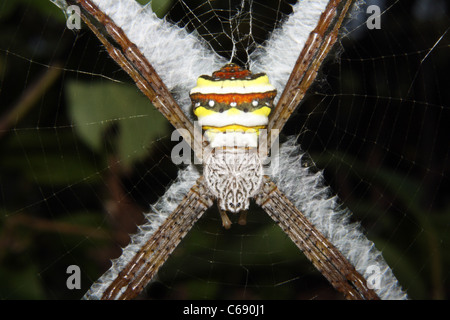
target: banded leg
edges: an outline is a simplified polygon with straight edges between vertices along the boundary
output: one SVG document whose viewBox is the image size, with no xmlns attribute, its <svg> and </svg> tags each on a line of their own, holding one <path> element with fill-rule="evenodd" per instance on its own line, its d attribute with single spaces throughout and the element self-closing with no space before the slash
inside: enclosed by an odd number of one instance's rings
<svg viewBox="0 0 450 320">
<path fill-rule="evenodd" d="M 117 62 L 122 69 L 126 71 L 135 82 L 137 86 L 149 99 L 152 103 L 168 120 L 180 133 L 183 137 L 190 145 L 199 159 L 201 159 L 202 142 L 201 139 L 194 139 L 194 127 L 193 125 L 177 103 L 168 89 L 154 69 L 135 44 L 131 42 L 121 28 L 92 2 L 89 0 L 68 0 L 67 4 L 76 4 L 81 7 L 81 16 L 84 21 L 102 43 L 111 57 Z"/>
<path fill-rule="evenodd" d="M 140 293 L 151 280 L 168 258 L 183 238 L 189 231 L 196 222 L 213 203 L 212 199 L 207 190 L 203 185 L 203 178 L 199 178 L 197 182 L 190 190 L 178 207 L 171 213 L 165 221 L 155 232 L 133 257 L 103 293 L 102 299 L 106 300 L 117 299 L 133 299 Z"/>
<path fill-rule="evenodd" d="M 256 203 L 261 206 L 292 240 L 314 265 L 327 279 L 333 286 L 337 290 L 344 294 L 347 299 L 379 299 L 375 292 L 367 287 L 365 278 L 359 274 L 351 264 L 334 245 L 329 242 L 286 197 L 281 192 L 271 180 L 265 175 L 263 183 L 263 190 L 256 198 Z"/>
<path fill-rule="evenodd" d="M 273 128 L 280 132 L 291 115 L 304 97 L 306 92 L 315 80 L 319 68 L 338 38 L 338 34 L 344 20 L 354 0 L 330 0 L 325 10 L 322 14 L 316 27 L 310 34 L 299 56 L 288 81 L 276 106 L 270 116 L 268 127 L 268 132 L 272 132 Z M 277 137 L 271 136 L 272 142 Z M 271 146 L 271 141 L 268 145 Z"/>
</svg>

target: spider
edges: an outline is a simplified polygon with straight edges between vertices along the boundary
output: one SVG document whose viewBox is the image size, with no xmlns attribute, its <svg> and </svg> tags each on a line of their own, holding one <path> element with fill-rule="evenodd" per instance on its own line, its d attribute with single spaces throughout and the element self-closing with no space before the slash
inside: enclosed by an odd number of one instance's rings
<svg viewBox="0 0 450 320">
<path fill-rule="evenodd" d="M 199 178 L 176 208 L 142 246 L 134 252 L 133 256 L 120 272 L 113 278 L 99 296 L 94 296 L 91 291 L 86 294 L 85 298 L 118 299 L 131 299 L 137 296 L 152 279 L 169 256 L 203 213 L 217 201 L 223 226 L 228 229 L 231 225 L 227 212 L 240 213 L 239 223 L 245 224 L 245 212 L 251 198 L 266 211 L 332 285 L 348 299 L 379 299 L 378 295 L 367 284 L 366 280 L 331 242 L 319 232 L 279 189 L 269 176 L 262 174 L 261 161 L 290 116 L 298 105 L 313 82 L 322 63 L 337 40 L 339 31 L 353 1 L 349 0 L 330 0 L 300 53 L 287 83 L 277 103 L 273 105 L 275 90 L 264 73 L 255 74 L 234 64 L 228 64 L 211 75 L 204 75 L 199 78 L 197 85 L 191 92 L 192 106 L 205 133 L 206 139 L 195 139 L 198 130 L 182 110 L 159 76 L 135 44 L 131 42 L 120 27 L 90 0 L 68 0 L 66 4 L 77 4 L 81 9 L 81 17 L 106 48 L 109 54 L 132 78 L 137 86 L 180 133 L 190 145 L 196 157 L 204 161 L 204 175 Z M 272 133 L 268 136 L 261 133 L 265 130 Z"/>
</svg>

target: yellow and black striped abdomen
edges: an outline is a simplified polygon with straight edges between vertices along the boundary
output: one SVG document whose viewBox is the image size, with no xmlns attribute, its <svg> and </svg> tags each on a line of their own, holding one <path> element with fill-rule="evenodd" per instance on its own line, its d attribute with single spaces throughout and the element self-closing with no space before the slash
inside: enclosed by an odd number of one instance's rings
<svg viewBox="0 0 450 320">
<path fill-rule="evenodd" d="M 257 147 L 258 131 L 267 127 L 268 117 L 273 107 L 273 101 L 276 95 L 276 88 L 269 83 L 267 75 L 263 73 L 255 74 L 232 63 L 226 65 L 218 71 L 214 72 L 212 76 L 203 75 L 198 78 L 197 85 L 190 93 L 194 113 L 197 117 L 200 125 L 204 129 L 212 147 Z"/>
</svg>

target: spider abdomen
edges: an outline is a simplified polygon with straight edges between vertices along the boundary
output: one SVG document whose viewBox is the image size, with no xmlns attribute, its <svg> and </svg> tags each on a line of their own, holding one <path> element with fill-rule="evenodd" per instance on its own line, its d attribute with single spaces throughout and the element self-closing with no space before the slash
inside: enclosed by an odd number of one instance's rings
<svg viewBox="0 0 450 320">
<path fill-rule="evenodd" d="M 204 174 L 206 183 L 213 195 L 217 198 L 219 207 L 221 210 L 235 213 L 249 209 L 250 199 L 260 190 L 263 172 L 261 162 L 257 150 L 260 130 L 265 129 L 268 123 L 268 117 L 273 107 L 273 101 L 276 95 L 276 88 L 270 84 L 267 75 L 263 73 L 255 74 L 230 62 L 211 76 L 202 75 L 198 78 L 197 85 L 190 93 L 194 113 L 197 117 L 212 150 L 204 160 Z M 228 218 L 221 217 L 224 219 L 224 226 L 229 227 Z"/>
<path fill-rule="evenodd" d="M 248 70 L 241 68 L 232 62 L 212 74 L 212 76 L 203 75 L 198 78 L 197 85 L 190 93 L 194 113 L 198 118 L 199 125 L 205 130 L 206 136 L 212 148 L 221 147 L 257 147 L 259 130 L 267 128 L 268 117 L 273 107 L 273 101 L 276 95 L 276 89 L 270 83 L 265 73 L 253 74 Z"/>
<path fill-rule="evenodd" d="M 261 188 L 263 173 L 261 161 L 256 149 L 223 149 L 219 148 L 210 153 L 205 160 L 204 167 L 204 175 L 206 184 L 215 197 L 217 198 L 220 209 L 234 213 L 249 209 L 249 199 L 253 197 Z"/>
</svg>

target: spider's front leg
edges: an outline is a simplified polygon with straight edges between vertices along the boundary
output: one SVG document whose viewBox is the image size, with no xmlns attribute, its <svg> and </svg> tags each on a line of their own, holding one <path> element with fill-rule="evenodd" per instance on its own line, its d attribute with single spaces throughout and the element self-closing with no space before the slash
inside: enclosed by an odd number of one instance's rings
<svg viewBox="0 0 450 320">
<path fill-rule="evenodd" d="M 278 102 L 270 116 L 268 127 L 268 131 L 272 133 L 281 131 L 287 121 L 303 99 L 306 93 L 314 81 L 323 62 L 338 39 L 338 35 L 342 26 L 343 21 L 355 0 L 330 0 L 316 27 L 310 34 L 299 56 Z M 271 135 L 271 140 L 276 137 Z M 273 143 L 273 139 L 269 144 Z"/>
<path fill-rule="evenodd" d="M 81 10 L 81 17 L 88 26 L 102 43 L 108 52 L 108 53 L 135 82 L 137 86 L 147 97 L 152 103 L 175 128 L 178 129 L 184 140 L 188 142 L 198 159 L 201 159 L 201 151 L 203 147 L 200 140 L 195 139 L 195 128 L 189 119 L 180 107 L 160 77 L 136 45 L 130 40 L 122 29 L 108 16 L 99 9 L 95 3 L 90 0 L 67 0 L 67 4 L 72 5 L 77 5 Z"/>
</svg>

